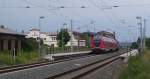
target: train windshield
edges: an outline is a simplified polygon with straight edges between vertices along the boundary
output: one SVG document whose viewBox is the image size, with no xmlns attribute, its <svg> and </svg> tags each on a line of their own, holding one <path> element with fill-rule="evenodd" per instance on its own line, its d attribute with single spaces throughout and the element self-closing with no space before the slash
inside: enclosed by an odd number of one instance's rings
<svg viewBox="0 0 150 79">
<path fill-rule="evenodd" d="M 99 47 L 100 43 L 100 40 L 101 36 L 99 35 L 95 35 L 94 38 L 94 43 L 95 47 Z"/>
</svg>

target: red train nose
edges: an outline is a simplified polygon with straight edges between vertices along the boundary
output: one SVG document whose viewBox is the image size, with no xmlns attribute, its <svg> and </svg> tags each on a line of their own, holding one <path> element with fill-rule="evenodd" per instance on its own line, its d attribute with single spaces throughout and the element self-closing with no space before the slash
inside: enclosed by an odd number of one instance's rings
<svg viewBox="0 0 150 79">
<path fill-rule="evenodd" d="M 100 48 L 105 48 L 105 46 L 104 41 L 101 41 L 100 46 Z"/>
</svg>

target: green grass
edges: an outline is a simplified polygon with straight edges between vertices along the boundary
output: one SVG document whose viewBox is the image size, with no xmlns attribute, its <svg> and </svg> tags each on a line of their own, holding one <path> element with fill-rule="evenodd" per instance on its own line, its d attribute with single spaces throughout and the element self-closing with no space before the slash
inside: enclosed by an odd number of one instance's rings
<svg viewBox="0 0 150 79">
<path fill-rule="evenodd" d="M 128 67 L 121 73 L 120 78 L 121 79 L 150 79 L 150 50 L 146 50 L 143 54 L 142 56 L 131 57 L 129 60 L 128 65 Z"/>
<path fill-rule="evenodd" d="M 17 53 L 19 54 L 17 55 L 15 60 L 14 60 L 12 55 L 8 52 L 4 51 L 6 52 L 0 52 L 0 65 L 7 65 L 5 66 L 10 65 L 23 64 L 25 64 L 35 62 L 37 61 L 38 54 L 34 52 L 25 52 L 21 51 Z"/>
<path fill-rule="evenodd" d="M 5 66 L 11 65 L 22 64 L 26 64 L 36 62 L 38 61 L 38 52 L 36 52 L 36 50 L 31 52 L 30 51 L 28 52 L 23 51 L 19 51 L 17 55 L 15 61 L 13 58 L 12 54 L 10 52 L 6 51 L 0 52 L 0 66 L 4 66 L 7 65 Z M 65 47 L 63 51 L 62 48 L 51 48 L 45 51 L 41 51 L 44 52 L 48 52 L 52 54 L 53 52 L 53 54 L 56 53 L 65 53 L 63 52 L 67 53 L 65 52 L 70 52 L 69 48 L 70 50 L 70 47 L 66 47 L 66 49 Z M 80 51 L 83 51 L 89 49 L 87 47 L 84 47 L 80 48 Z M 79 51 L 77 49 L 77 47 L 75 51 Z"/>
</svg>

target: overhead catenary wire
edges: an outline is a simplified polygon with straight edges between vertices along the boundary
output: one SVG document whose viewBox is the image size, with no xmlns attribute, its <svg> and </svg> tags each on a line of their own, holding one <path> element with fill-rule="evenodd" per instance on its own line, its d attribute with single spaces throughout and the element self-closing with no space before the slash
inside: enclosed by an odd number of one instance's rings
<svg viewBox="0 0 150 79">
<path fill-rule="evenodd" d="M 83 6 L 78 7 L 74 7 L 74 3 L 75 4 L 73 0 L 72 0 L 72 4 L 71 2 L 72 6 L 70 7 L 67 6 L 66 8 L 65 5 L 63 9 L 68 9 L 72 8 L 71 13 L 75 16 L 80 18 L 84 16 L 81 15 L 79 15 L 81 14 L 77 12 L 76 9 L 82 9 L 88 8 L 84 6 L 84 8 L 83 7 Z M 62 5 L 60 1 L 61 0 L 57 0 L 60 5 Z M 76 23 L 77 22 L 82 23 L 82 22 L 75 20 L 77 21 L 73 21 Z M 92 20 L 86 17 L 83 18 L 86 18 L 86 20 L 89 19 L 87 20 Z M 79 27 L 82 28 L 84 27 L 84 26 Z M 78 27 L 76 27 L 78 28 L 80 28 Z M 85 24 L 84 23 L 84 25 L 85 25 Z"/>
<path fill-rule="evenodd" d="M 33 6 L 38 7 L 45 10 L 49 11 L 50 13 L 54 13 L 65 18 L 69 19 L 69 20 L 73 18 L 68 16 L 67 16 L 57 12 L 53 12 L 57 9 L 49 9 L 40 5 L 36 4 L 33 3 L 28 1 L 29 0 L 21 0 Z M 80 22 L 82 25 L 82 22 L 78 20 L 76 20 L 74 19 L 75 22 Z M 85 25 L 84 23 L 83 25 Z M 52 10 L 54 11 L 51 11 Z"/>
<path fill-rule="evenodd" d="M 113 22 L 112 18 L 109 16 L 107 14 L 104 10 L 95 3 L 93 1 L 89 0 L 86 0 L 89 2 L 100 10 L 102 11 L 106 18 L 109 18 L 107 19 L 111 21 L 109 22 L 112 22 L 116 27 L 117 25 L 117 24 Z"/>
<path fill-rule="evenodd" d="M 58 7 L 58 9 L 54 9 L 48 8 L 38 4 L 34 4 L 34 3 L 28 0 L 20 0 L 23 1 L 28 1 L 28 4 L 31 3 L 29 4 L 33 6 L 26 6 L 29 8 L 34 8 L 38 7 L 46 10 L 50 12 L 50 13 L 54 13 L 65 18 L 70 19 L 72 18 L 69 16 L 67 16 L 63 14 L 56 12 L 54 12 L 54 11 L 59 9 Z M 112 18 L 106 14 L 105 15 L 106 12 L 105 11 L 101 9 L 101 7 L 97 5 L 99 8 L 100 9 L 104 12 L 105 12 L 104 15 L 107 16 L 110 21 L 115 25 L 117 24 L 115 23 L 114 23 Z M 81 18 L 81 15 L 80 14 L 76 12 L 75 14 L 80 16 Z M 16 7 L 8 7 L 9 8 L 18 8 Z M 17 7 L 20 8 L 25 8 L 23 7 L 19 6 L 21 7 Z M 79 21 L 77 21 L 81 23 L 83 22 Z M 142 4 L 145 5 L 149 5 L 147 4 Z M 49 11 L 51 10 L 55 10 L 53 11 Z M 60 0 L 56 0 L 59 1 L 60 3 Z M 120 4 L 120 6 L 121 6 L 121 5 Z M 123 6 L 123 5 L 122 4 L 122 6 Z M 7 7 L 6 7 L 6 8 L 7 8 Z"/>
</svg>

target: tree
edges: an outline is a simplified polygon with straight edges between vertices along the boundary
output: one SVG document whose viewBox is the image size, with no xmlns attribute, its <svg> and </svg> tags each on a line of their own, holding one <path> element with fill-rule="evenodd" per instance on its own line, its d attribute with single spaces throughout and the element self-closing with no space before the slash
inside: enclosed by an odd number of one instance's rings
<svg viewBox="0 0 150 79">
<path fill-rule="evenodd" d="M 146 42 L 145 40 L 146 47 L 150 48 L 150 38 L 146 38 Z M 140 45 L 141 39 L 139 38 L 138 37 L 137 44 L 139 47 Z"/>
<path fill-rule="evenodd" d="M 146 38 L 146 47 L 150 48 L 150 38 Z"/>
<path fill-rule="evenodd" d="M 68 42 L 70 40 L 70 36 L 68 32 L 68 29 L 61 29 L 59 33 L 58 34 L 57 38 L 58 42 L 58 46 L 60 47 L 64 47 Z"/>
<path fill-rule="evenodd" d="M 28 52 L 33 51 L 37 49 L 38 49 L 38 42 L 33 38 L 29 38 L 25 39 L 22 43 L 22 46 L 23 50 Z"/>
<path fill-rule="evenodd" d="M 137 42 L 133 42 L 131 46 L 132 49 L 137 49 L 138 47 L 138 43 Z"/>
</svg>

